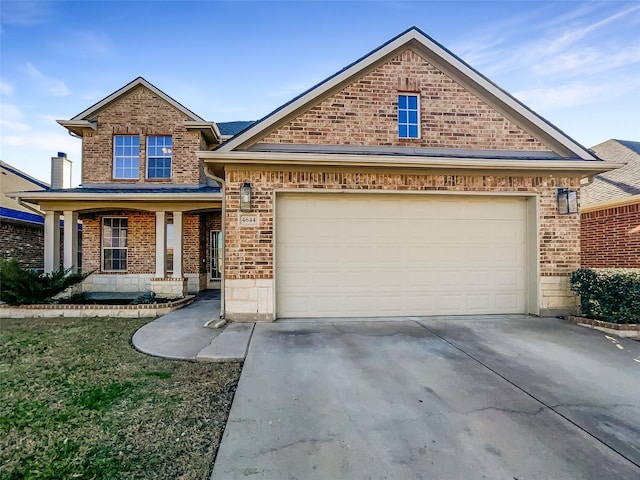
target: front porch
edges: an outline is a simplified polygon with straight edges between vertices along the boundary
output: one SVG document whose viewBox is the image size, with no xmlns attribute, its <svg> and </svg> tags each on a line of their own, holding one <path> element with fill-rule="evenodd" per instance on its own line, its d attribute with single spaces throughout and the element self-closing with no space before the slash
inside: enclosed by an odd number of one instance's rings
<svg viewBox="0 0 640 480">
<path fill-rule="evenodd" d="M 82 290 L 88 292 L 118 292 L 151 291 L 162 297 L 180 297 L 206 289 L 220 287 L 222 254 L 221 196 L 218 187 L 196 188 L 120 189 L 101 189 L 83 188 L 43 193 L 37 201 L 45 214 L 44 251 L 44 272 L 51 272 L 63 267 L 73 272 L 78 271 L 78 229 L 72 227 L 81 221 L 83 250 L 81 271 L 93 273 L 83 282 Z M 65 221 L 62 233 L 57 227 L 62 217 Z"/>
</svg>

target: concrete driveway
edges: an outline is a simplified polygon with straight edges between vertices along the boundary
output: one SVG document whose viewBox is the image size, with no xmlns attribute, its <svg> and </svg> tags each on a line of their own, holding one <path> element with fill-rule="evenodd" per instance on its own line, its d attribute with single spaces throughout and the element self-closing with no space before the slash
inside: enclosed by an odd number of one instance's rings
<svg viewBox="0 0 640 480">
<path fill-rule="evenodd" d="M 611 338 L 602 333 L 556 319 L 521 316 L 490 316 L 486 317 L 438 317 L 403 319 L 396 321 L 291 321 L 256 325 L 252 341 L 211 479 L 408 479 L 575 479 L 640 478 L 640 342 Z"/>
</svg>

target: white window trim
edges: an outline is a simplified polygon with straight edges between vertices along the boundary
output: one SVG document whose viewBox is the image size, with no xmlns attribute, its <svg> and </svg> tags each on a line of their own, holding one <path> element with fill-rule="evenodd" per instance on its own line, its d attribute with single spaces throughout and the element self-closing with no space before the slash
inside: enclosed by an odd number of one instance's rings
<svg viewBox="0 0 640 480">
<path fill-rule="evenodd" d="M 129 230 L 128 217 L 124 216 L 105 216 L 107 217 L 102 217 L 100 227 L 101 257 L 100 272 L 127 272 L 129 264 L 128 259 L 128 232 Z M 104 269 L 104 256 L 105 248 L 113 249 L 113 247 L 104 247 L 104 236 L 103 232 L 104 228 L 104 221 L 108 219 L 127 219 L 127 247 L 118 247 L 118 249 L 122 249 L 126 250 L 126 262 L 127 268 L 118 270 L 110 270 Z"/>
<path fill-rule="evenodd" d="M 408 96 L 416 97 L 417 101 L 417 137 L 400 137 L 399 126 L 400 126 L 399 117 L 399 103 L 398 106 L 398 114 L 396 118 L 398 133 L 398 138 L 404 140 L 414 140 L 421 139 L 421 108 L 420 93 L 413 92 L 409 92 L 397 91 L 397 97 L 402 96 Z"/>
<path fill-rule="evenodd" d="M 147 135 L 145 140 L 146 168 L 146 179 L 154 181 L 168 180 L 172 179 L 173 175 L 173 168 L 174 164 L 173 157 L 173 135 Z M 157 137 L 167 137 L 171 138 L 171 153 L 168 157 L 171 163 L 170 166 L 170 173 L 168 177 L 157 177 L 149 178 L 149 139 L 151 138 L 155 138 Z M 159 157 L 155 156 L 152 158 L 168 158 L 166 157 Z"/>
<path fill-rule="evenodd" d="M 112 178 L 115 180 L 138 180 L 140 177 L 140 171 L 139 173 L 140 165 L 140 142 L 138 145 L 138 168 L 136 177 L 120 177 L 116 176 L 116 165 L 117 167 L 116 158 L 116 137 L 139 137 L 139 135 L 119 134 L 114 134 L 112 142 L 113 143 L 112 156 L 112 162 L 113 166 L 112 171 Z M 134 158 L 132 157 L 126 157 L 129 158 Z"/>
</svg>

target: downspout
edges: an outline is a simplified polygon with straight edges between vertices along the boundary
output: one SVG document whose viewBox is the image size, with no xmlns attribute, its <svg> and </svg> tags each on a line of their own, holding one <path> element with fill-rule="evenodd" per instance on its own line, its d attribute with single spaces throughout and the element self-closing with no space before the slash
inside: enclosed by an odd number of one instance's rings
<svg viewBox="0 0 640 480">
<path fill-rule="evenodd" d="M 45 215 L 42 211 L 37 209 L 31 205 L 28 204 L 23 201 L 21 197 L 17 196 L 13 197 L 14 198 L 20 206 L 21 206 L 32 211 L 38 215 L 42 217 L 45 217 Z"/>
<path fill-rule="evenodd" d="M 225 316 L 225 276 L 226 242 L 226 191 L 224 179 L 216 176 L 211 173 L 206 165 L 203 165 L 205 169 L 203 169 L 205 176 L 215 181 L 220 185 L 222 197 L 221 216 L 221 230 L 223 238 L 222 253 L 221 277 L 220 308 L 220 319 L 224 320 Z M 218 325 L 219 322 L 212 326 Z M 207 322 L 207 326 L 211 322 Z"/>
</svg>

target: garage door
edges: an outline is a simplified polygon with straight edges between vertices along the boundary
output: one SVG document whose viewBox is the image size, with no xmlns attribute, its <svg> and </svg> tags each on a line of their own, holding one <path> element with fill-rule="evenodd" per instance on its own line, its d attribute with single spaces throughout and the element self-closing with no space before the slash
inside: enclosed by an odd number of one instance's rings
<svg viewBox="0 0 640 480">
<path fill-rule="evenodd" d="M 441 195 L 359 194 L 278 194 L 276 209 L 276 313 L 279 318 L 304 317 L 366 317 L 514 313 L 525 313 L 526 208 L 524 199 L 508 197 Z"/>
</svg>

